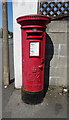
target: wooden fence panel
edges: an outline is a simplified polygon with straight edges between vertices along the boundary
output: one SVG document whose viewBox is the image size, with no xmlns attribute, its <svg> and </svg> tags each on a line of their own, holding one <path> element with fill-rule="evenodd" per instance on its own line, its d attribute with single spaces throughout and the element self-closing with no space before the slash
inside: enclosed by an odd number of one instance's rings
<svg viewBox="0 0 69 120">
<path fill-rule="evenodd" d="M 53 19 L 55 19 L 69 16 L 69 1 L 67 2 L 46 2 L 40 1 L 40 7 L 39 11 L 40 9 L 40 14 L 49 16 Z"/>
</svg>

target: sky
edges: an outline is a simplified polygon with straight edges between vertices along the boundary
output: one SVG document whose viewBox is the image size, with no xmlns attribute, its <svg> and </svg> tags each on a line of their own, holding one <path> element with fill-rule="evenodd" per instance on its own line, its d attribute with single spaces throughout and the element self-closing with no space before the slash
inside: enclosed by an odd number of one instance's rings
<svg viewBox="0 0 69 120">
<path fill-rule="evenodd" d="M 12 2 L 7 2 L 8 10 L 8 30 L 11 32 L 13 32 L 13 17 L 12 6 Z M 2 2 L 0 0 L 0 28 L 2 28 Z"/>
</svg>

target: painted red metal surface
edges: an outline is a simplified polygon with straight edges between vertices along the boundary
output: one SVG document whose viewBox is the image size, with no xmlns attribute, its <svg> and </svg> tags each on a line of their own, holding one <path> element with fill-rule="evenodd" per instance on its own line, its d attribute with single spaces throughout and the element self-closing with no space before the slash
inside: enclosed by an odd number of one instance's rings
<svg viewBox="0 0 69 120">
<path fill-rule="evenodd" d="M 49 22 L 50 24 L 51 18 L 45 15 L 25 15 L 27 16 L 22 16 L 18 18 L 17 17 L 17 22 L 23 26 L 24 25 L 43 25 L 43 26 L 48 24 Z"/>
<path fill-rule="evenodd" d="M 46 31 L 45 33 L 46 24 L 47 24 L 52 20 L 48 17 L 43 15 L 27 15 L 29 16 L 24 16 L 17 18 L 17 22 L 20 24 L 21 24 L 22 40 L 22 88 L 27 91 L 36 92 L 40 91 L 44 89 L 44 68 L 45 54 L 46 38 Z"/>
</svg>

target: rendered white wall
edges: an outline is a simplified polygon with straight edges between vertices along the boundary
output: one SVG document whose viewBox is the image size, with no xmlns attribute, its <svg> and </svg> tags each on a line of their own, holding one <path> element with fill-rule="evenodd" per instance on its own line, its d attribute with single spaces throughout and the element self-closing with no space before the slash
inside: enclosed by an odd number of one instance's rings
<svg viewBox="0 0 69 120">
<path fill-rule="evenodd" d="M 21 32 L 20 25 L 16 22 L 16 18 L 24 15 L 35 14 L 37 14 L 37 1 L 39 0 L 13 0 L 13 34 L 14 32 L 13 40 L 14 54 L 14 69 L 15 83 L 15 87 L 17 88 L 21 88 L 22 84 L 22 58 L 21 43 Z"/>
</svg>

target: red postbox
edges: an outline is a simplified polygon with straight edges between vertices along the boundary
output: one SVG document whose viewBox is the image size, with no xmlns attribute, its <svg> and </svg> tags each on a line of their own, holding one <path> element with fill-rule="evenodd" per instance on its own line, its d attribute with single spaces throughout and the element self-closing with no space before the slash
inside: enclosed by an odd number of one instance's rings
<svg viewBox="0 0 69 120">
<path fill-rule="evenodd" d="M 32 104 L 36 104 L 42 101 L 43 99 L 44 82 L 44 68 L 45 58 L 45 54 L 46 50 L 45 52 L 46 40 L 46 26 L 49 22 L 50 24 L 51 18 L 48 17 L 44 15 L 25 15 L 27 16 L 22 16 L 18 18 L 17 19 L 17 24 L 18 22 L 21 26 L 22 38 L 22 98 L 24 102 Z"/>
</svg>

